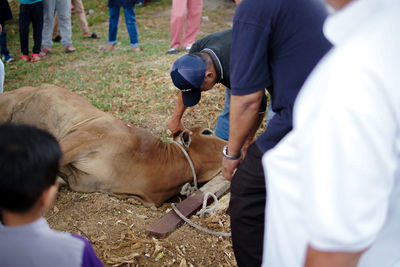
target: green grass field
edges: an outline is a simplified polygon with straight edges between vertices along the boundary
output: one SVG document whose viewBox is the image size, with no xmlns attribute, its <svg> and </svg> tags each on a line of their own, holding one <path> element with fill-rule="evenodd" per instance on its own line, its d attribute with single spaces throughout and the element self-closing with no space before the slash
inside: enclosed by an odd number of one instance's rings
<svg viewBox="0 0 400 267">
<path fill-rule="evenodd" d="M 20 53 L 18 26 L 19 0 L 12 0 L 10 4 L 15 18 L 6 22 L 7 41 L 11 55 L 15 57 L 15 61 L 5 65 L 6 76 L 4 86 L 5 92 L 25 86 L 37 86 L 44 83 L 54 84 L 68 89 L 87 98 L 94 106 L 119 118 L 140 127 L 147 128 L 156 134 L 165 138 L 169 135 L 165 125 L 173 109 L 178 91 L 172 84 L 169 74 L 173 61 L 183 55 L 183 51 L 177 55 L 166 55 L 165 53 L 169 47 L 169 15 L 171 0 L 154 0 L 143 7 L 136 7 L 135 11 L 137 19 L 141 53 L 134 53 L 129 48 L 129 39 L 122 10 L 119 24 L 118 37 L 118 44 L 115 50 L 111 52 L 95 53 L 98 49 L 106 45 L 108 34 L 108 15 L 107 0 L 88 0 L 84 1 L 89 27 L 101 37 L 96 40 L 83 38 L 76 19 L 72 14 L 72 40 L 77 52 L 65 54 L 63 46 L 59 43 L 53 43 L 52 53 L 37 63 L 28 63 L 19 59 Z M 184 122 L 186 126 L 200 125 L 214 129 L 218 113 L 223 109 L 223 86 L 216 86 L 216 89 L 202 97 L 202 104 L 188 110 L 185 115 Z M 234 13 L 234 5 L 226 0 L 206 1 L 203 11 L 203 18 L 198 38 L 213 32 L 229 28 Z M 33 45 L 33 40 L 30 36 L 30 50 Z"/>
</svg>

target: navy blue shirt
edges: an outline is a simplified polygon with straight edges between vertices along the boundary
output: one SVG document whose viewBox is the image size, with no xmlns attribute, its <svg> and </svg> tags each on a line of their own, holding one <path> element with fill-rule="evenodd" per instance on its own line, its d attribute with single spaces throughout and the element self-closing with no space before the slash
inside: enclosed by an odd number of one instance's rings
<svg viewBox="0 0 400 267">
<path fill-rule="evenodd" d="M 272 101 L 272 110 L 276 113 L 269 123 L 266 131 L 256 139 L 257 144 L 261 151 L 264 152 L 276 145 L 292 128 L 292 109 L 296 97 L 305 80 L 314 67 L 330 48 L 331 44 L 327 41 L 322 32 L 323 23 L 327 15 L 326 9 L 321 0 L 244 0 L 237 8 L 233 23 L 233 41 L 231 51 L 231 60 L 230 64 L 232 95 L 247 95 L 266 88 L 270 93 Z"/>
<path fill-rule="evenodd" d="M 130 8 L 134 6 L 135 2 L 135 0 L 108 0 L 108 7 L 119 7 Z"/>
</svg>

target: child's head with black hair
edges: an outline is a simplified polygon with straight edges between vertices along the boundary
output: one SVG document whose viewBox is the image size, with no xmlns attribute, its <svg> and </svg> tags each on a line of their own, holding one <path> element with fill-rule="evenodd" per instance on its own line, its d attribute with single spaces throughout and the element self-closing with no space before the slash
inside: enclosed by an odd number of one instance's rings
<svg viewBox="0 0 400 267">
<path fill-rule="evenodd" d="M 23 213 L 29 211 L 35 204 L 46 190 L 55 184 L 57 174 L 62 154 L 60 147 L 56 139 L 52 135 L 47 132 L 28 125 L 2 124 L 0 127 L 0 210 L 16 213 Z"/>
<path fill-rule="evenodd" d="M 62 154 L 59 144 L 53 136 L 47 132 L 31 126 L 11 124 L 0 124 L 0 215 L 2 216 L 0 226 L 0 266 L 55 266 L 60 263 L 64 266 L 78 266 L 82 265 L 103 266 L 93 250 L 88 240 L 82 237 L 56 231 L 51 229 L 43 216 L 56 198 L 58 188 L 56 180 Z"/>
</svg>

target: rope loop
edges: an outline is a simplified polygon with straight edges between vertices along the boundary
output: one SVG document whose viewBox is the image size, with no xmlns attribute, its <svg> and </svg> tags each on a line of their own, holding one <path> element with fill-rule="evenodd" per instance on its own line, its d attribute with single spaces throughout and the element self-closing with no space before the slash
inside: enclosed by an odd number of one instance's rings
<svg viewBox="0 0 400 267">
<path fill-rule="evenodd" d="M 172 142 L 178 146 L 181 150 L 185 156 L 191 168 L 193 176 L 193 180 L 194 184 L 193 187 L 189 184 L 191 183 L 186 183 L 182 188 L 180 193 L 183 195 L 188 196 L 189 196 L 198 190 L 197 178 L 195 170 L 194 165 L 190 157 L 184 147 L 180 143 L 173 140 Z"/>
<path fill-rule="evenodd" d="M 192 195 L 192 194 L 198 190 L 195 186 L 191 186 L 191 185 L 189 182 L 185 184 L 184 185 L 181 190 L 180 193 L 181 195 L 188 196 Z"/>
<path fill-rule="evenodd" d="M 203 218 L 206 213 L 212 213 L 216 208 L 218 204 L 218 199 L 215 194 L 214 194 L 210 192 L 206 192 L 203 198 L 203 202 L 202 209 L 199 210 L 196 215 L 197 215 L 201 218 Z M 208 198 L 211 196 L 214 200 L 214 203 L 212 207 L 208 208 L 207 207 Z"/>
<path fill-rule="evenodd" d="M 171 205 L 171 206 L 175 213 L 183 220 L 191 226 L 199 230 L 213 235 L 225 237 L 230 237 L 231 235 L 231 233 L 226 233 L 213 231 L 202 227 L 194 223 L 184 216 L 177 208 L 173 202 Z"/>
</svg>

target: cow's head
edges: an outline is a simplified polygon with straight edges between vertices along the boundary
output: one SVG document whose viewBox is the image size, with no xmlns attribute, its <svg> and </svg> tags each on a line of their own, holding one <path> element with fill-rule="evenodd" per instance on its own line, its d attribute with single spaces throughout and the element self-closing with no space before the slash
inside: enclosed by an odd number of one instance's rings
<svg viewBox="0 0 400 267">
<path fill-rule="evenodd" d="M 179 135 L 174 138 L 174 140 L 180 143 L 185 148 L 193 162 L 194 166 L 195 166 L 198 182 L 205 182 L 213 178 L 222 168 L 222 150 L 226 142 L 214 135 L 213 131 L 206 128 L 195 127 L 182 131 Z"/>
</svg>

